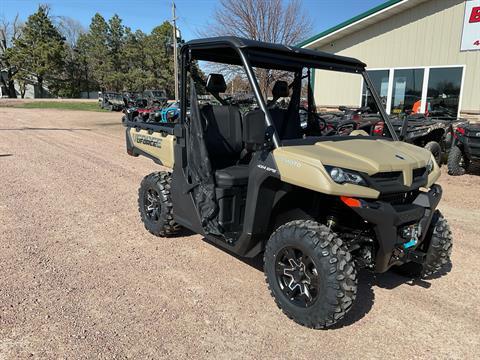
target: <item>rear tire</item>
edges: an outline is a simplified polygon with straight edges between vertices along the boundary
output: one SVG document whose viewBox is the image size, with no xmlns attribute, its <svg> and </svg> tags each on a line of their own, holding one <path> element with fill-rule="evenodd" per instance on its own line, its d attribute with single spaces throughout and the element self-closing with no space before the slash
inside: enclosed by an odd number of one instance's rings
<svg viewBox="0 0 480 360">
<path fill-rule="evenodd" d="M 171 174 L 167 172 L 157 172 L 146 176 L 142 181 L 139 190 L 138 206 L 142 222 L 147 230 L 154 235 L 159 236 L 170 236 L 175 234 L 180 230 L 180 226 L 173 220 L 173 207 L 170 190 L 171 186 Z"/>
<path fill-rule="evenodd" d="M 453 176 L 460 176 L 465 174 L 468 166 L 468 161 L 465 157 L 462 151 L 457 145 L 453 145 L 450 150 L 448 160 L 448 173 Z"/>
<path fill-rule="evenodd" d="M 303 326 L 319 329 L 331 326 L 344 317 L 351 307 L 356 297 L 357 287 L 357 275 L 355 265 L 351 255 L 342 243 L 341 239 L 325 226 L 310 220 L 295 220 L 280 226 L 271 236 L 266 246 L 264 257 L 264 270 L 269 289 L 277 305 L 287 316 Z"/>
<path fill-rule="evenodd" d="M 441 167 L 442 163 L 442 151 L 441 147 L 438 142 L 433 141 L 429 141 L 424 147 L 426 149 L 430 151 L 433 155 L 439 167 Z"/>
</svg>

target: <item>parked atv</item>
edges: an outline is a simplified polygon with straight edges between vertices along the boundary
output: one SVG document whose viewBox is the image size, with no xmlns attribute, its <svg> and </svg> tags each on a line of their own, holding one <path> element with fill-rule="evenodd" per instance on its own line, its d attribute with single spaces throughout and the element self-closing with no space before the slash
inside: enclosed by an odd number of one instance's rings
<svg viewBox="0 0 480 360">
<path fill-rule="evenodd" d="M 124 107 L 124 102 L 122 94 L 115 92 L 104 92 L 103 95 L 101 104 L 101 108 L 104 109 L 111 111 L 121 111 Z"/>
<path fill-rule="evenodd" d="M 334 128 L 340 125 L 346 126 L 344 125 L 348 122 L 353 123 L 352 130 L 364 130 L 367 134 L 372 135 L 376 124 L 381 121 L 381 117 L 376 114 L 371 114 L 371 109 L 367 106 L 358 108 L 354 108 L 343 106 L 338 107 L 339 112 L 334 112 L 330 114 L 334 115 L 327 122 L 331 124 L 339 124 L 334 126 Z"/>
<path fill-rule="evenodd" d="M 140 92 L 123 92 L 124 109 L 133 108 L 143 108 L 147 106 L 147 100 L 142 96 L 144 95 Z"/>
<path fill-rule="evenodd" d="M 448 173 L 455 176 L 462 175 L 467 171 L 471 163 L 480 160 L 480 124 L 466 123 L 458 124 L 453 134 L 454 134 L 453 142 L 448 159 Z"/>
<path fill-rule="evenodd" d="M 362 130 L 372 136 L 376 125 L 381 121 L 381 117 L 377 114 L 373 113 L 370 107 L 366 106 L 358 108 L 353 108 L 344 106 L 340 106 L 339 109 L 342 113 L 342 117 L 345 119 L 350 119 L 356 122 L 358 130 Z"/>
<path fill-rule="evenodd" d="M 422 114 L 414 114 L 399 118 L 395 118 L 391 120 L 397 134 L 401 140 L 427 149 L 433 154 L 438 165 L 440 166 L 444 163 L 451 145 L 453 129 L 453 125 L 459 121 L 457 118 L 449 117 L 433 117 Z M 377 123 L 374 128 L 373 132 L 374 136 L 383 133 L 383 123 Z"/>
<path fill-rule="evenodd" d="M 143 98 L 146 99 L 147 103 L 146 108 L 155 108 L 157 109 L 165 107 L 167 105 L 168 99 L 167 95 L 165 90 L 145 90 L 143 93 Z"/>
<path fill-rule="evenodd" d="M 248 257 L 263 256 L 265 276 L 271 293 L 277 304 L 288 317 L 307 327 L 326 328 L 341 320 L 352 307 L 357 295 L 358 271 L 362 268 L 381 273 L 395 266 L 417 264 L 411 276 L 429 276 L 439 271 L 450 259 L 452 236 L 446 220 L 437 209 L 443 191 L 436 182 L 440 175 L 440 169 L 429 151 L 404 142 L 400 142 L 363 63 L 358 60 L 316 51 L 231 37 L 220 37 L 189 41 L 181 48 L 179 121 L 172 123 L 125 122 L 127 154 L 145 156 L 168 169 L 152 173 L 144 178 L 140 186 L 138 202 L 141 219 L 149 232 L 158 236 L 174 236 L 182 226 L 202 235 L 209 241 L 239 256 Z M 302 84 L 310 84 L 310 74 L 305 82 L 302 73 L 312 68 L 361 75 L 379 110 L 384 126 L 385 137 L 375 137 L 356 132 L 347 135 L 317 136 L 319 124 L 312 100 L 307 106 L 307 117 L 313 125 L 302 127 L 299 113 Z M 196 72 L 192 62 L 213 60 L 222 65 L 241 65 L 255 95 L 257 107 L 241 113 L 240 107 L 225 96 L 226 82 L 222 74 L 210 74 L 205 82 Z M 294 80 L 291 87 L 277 81 L 271 90 L 274 98 L 289 98 L 286 109 L 264 98 L 254 71 L 256 67 L 289 72 Z M 196 87 L 203 87 L 217 102 L 200 102 Z M 314 94 L 309 86 L 309 99 Z"/>
</svg>

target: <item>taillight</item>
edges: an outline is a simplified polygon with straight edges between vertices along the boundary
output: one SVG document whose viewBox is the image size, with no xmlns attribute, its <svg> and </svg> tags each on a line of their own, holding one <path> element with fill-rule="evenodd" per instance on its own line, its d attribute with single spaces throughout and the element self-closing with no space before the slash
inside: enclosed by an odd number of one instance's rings
<svg viewBox="0 0 480 360">
<path fill-rule="evenodd" d="M 453 134 L 454 138 L 458 139 L 459 135 L 464 136 L 465 134 L 465 129 L 461 127 L 457 127 L 459 128 L 456 128 L 454 133 Z"/>
<path fill-rule="evenodd" d="M 373 132 L 376 135 L 381 135 L 383 134 L 384 126 L 384 122 L 378 122 L 375 126 Z"/>
</svg>

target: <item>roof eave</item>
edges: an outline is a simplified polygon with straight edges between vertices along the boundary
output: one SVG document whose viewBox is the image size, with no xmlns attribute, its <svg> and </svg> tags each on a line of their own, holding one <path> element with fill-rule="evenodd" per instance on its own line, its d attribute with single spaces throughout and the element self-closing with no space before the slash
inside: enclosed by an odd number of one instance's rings
<svg viewBox="0 0 480 360">
<path fill-rule="evenodd" d="M 307 39 L 296 45 L 296 47 L 302 47 L 302 48 L 310 46 L 342 30 L 359 23 L 378 14 L 402 3 L 408 2 L 410 0 L 389 0 L 352 18 L 345 21 L 318 34 Z"/>
</svg>

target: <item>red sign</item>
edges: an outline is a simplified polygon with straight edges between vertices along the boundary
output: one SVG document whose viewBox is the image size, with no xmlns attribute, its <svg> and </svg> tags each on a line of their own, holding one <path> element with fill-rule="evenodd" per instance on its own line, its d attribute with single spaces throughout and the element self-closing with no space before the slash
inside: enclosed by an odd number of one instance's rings
<svg viewBox="0 0 480 360">
<path fill-rule="evenodd" d="M 465 3 L 465 11 L 461 46 L 461 50 L 480 50 L 480 0 L 467 0 Z"/>
</svg>

